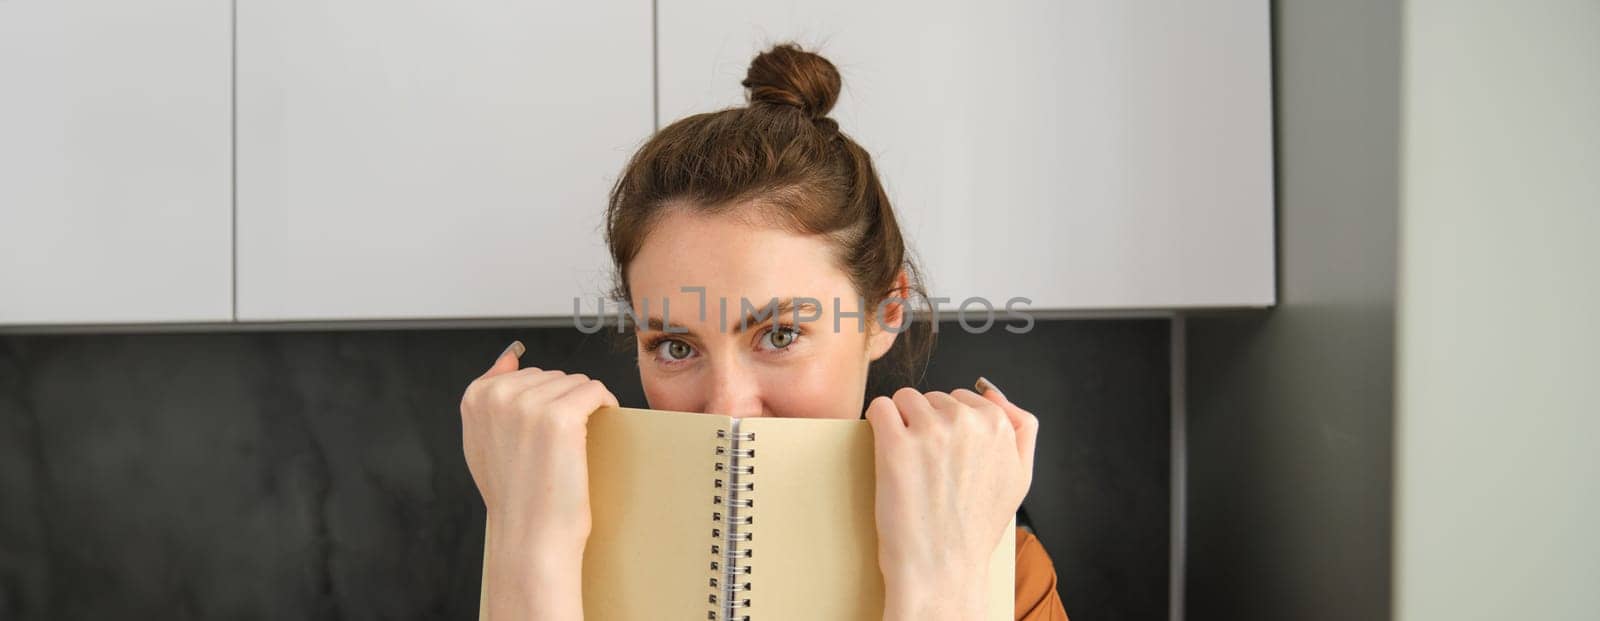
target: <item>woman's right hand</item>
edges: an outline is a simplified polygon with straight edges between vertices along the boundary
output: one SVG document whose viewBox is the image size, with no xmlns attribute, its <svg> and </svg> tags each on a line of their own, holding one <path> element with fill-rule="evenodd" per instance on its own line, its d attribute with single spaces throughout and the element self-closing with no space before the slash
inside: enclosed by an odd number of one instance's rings
<svg viewBox="0 0 1600 621">
<path fill-rule="evenodd" d="M 469 469 L 487 507 L 490 548 L 485 553 L 485 582 L 490 618 L 581 618 L 581 574 L 583 550 L 591 528 L 586 447 L 586 426 L 589 415 L 602 406 L 619 404 L 602 383 L 584 375 L 534 368 L 518 369 L 523 344 L 515 341 L 484 374 L 469 384 L 461 401 L 464 452 Z"/>
</svg>

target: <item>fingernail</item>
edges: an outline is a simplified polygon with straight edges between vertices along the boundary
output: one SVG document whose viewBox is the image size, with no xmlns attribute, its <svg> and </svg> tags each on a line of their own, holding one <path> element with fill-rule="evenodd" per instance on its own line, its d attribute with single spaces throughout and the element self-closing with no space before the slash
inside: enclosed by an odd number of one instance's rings
<svg viewBox="0 0 1600 621">
<path fill-rule="evenodd" d="M 524 354 L 526 349 L 523 343 L 519 340 L 515 340 L 502 352 L 502 356 L 507 352 L 511 352 L 518 360 Z"/>
<path fill-rule="evenodd" d="M 998 389 L 998 387 L 984 377 L 979 377 L 975 384 L 975 388 L 980 395 L 992 390 L 998 395 L 1004 398 L 1004 393 Z"/>
</svg>

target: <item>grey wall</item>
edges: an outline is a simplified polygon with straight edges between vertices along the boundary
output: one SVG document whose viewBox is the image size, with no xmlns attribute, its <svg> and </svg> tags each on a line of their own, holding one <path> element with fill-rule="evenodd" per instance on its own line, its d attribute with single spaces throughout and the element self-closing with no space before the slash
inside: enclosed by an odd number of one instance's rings
<svg viewBox="0 0 1600 621">
<path fill-rule="evenodd" d="M 1279 307 L 1264 314 L 1191 318 L 1188 323 L 1187 391 L 1189 437 L 1187 619 L 1379 620 L 1390 618 L 1394 344 L 1401 9 L 1397 2 L 1286 0 L 1274 3 L 1279 271 Z"/>
<path fill-rule="evenodd" d="M 572 329 L 537 329 L 0 336 L 0 619 L 150 618 L 265 619 L 472 618 L 477 606 L 483 509 L 460 455 L 459 391 L 514 337 L 528 344 L 527 362 L 591 374 L 606 382 L 626 405 L 644 405 L 635 367 L 603 337 L 586 337 Z M 1039 322 L 1031 334 L 944 332 L 923 388 L 967 386 L 982 373 L 1042 419 L 1038 471 L 1027 506 L 1058 568 L 1060 593 L 1074 619 L 1162 619 L 1167 607 L 1169 500 L 1169 325 L 1164 319 Z"/>
<path fill-rule="evenodd" d="M 1600 620 L 1600 512 L 1600 412 L 1594 383 L 1600 376 L 1600 333 L 1592 327 L 1600 311 L 1600 44 L 1600 2 L 1581 0 L 1526 2 L 1409 0 L 1405 23 L 1405 109 L 1399 332 L 1395 611 L 1401 621 L 1479 619 Z"/>
</svg>

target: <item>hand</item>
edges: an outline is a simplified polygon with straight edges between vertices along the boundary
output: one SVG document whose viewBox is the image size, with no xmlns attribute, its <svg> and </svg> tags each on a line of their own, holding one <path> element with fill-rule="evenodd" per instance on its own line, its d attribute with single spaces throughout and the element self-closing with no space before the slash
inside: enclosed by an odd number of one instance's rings
<svg viewBox="0 0 1600 621">
<path fill-rule="evenodd" d="M 1038 419 L 1014 405 L 991 385 L 983 397 L 969 390 L 920 393 L 908 387 L 872 401 L 865 414 L 874 431 L 876 482 L 875 510 L 879 542 L 879 561 L 887 591 L 885 619 L 980 619 L 985 612 L 989 561 L 1031 483 Z"/>
<path fill-rule="evenodd" d="M 485 559 L 485 586 L 490 617 L 581 618 L 581 571 L 583 550 L 591 527 L 586 448 L 586 425 L 589 415 L 603 405 L 617 406 L 619 401 L 598 381 L 583 375 L 529 368 L 517 370 L 523 345 L 516 341 L 496 360 L 491 368 L 467 387 L 461 403 L 464 457 L 487 508 L 489 548 Z"/>
</svg>

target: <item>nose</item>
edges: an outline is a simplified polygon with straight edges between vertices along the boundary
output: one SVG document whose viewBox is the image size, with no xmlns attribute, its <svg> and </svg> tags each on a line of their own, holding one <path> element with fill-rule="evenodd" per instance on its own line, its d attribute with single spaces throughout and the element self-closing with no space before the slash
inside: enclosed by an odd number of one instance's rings
<svg viewBox="0 0 1600 621">
<path fill-rule="evenodd" d="M 722 414 L 737 417 L 749 417 L 760 416 L 765 412 L 759 383 L 755 375 L 741 363 L 724 359 L 712 363 L 712 380 L 708 398 L 704 411 L 708 413 Z"/>
</svg>

